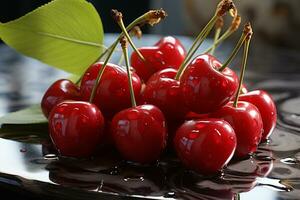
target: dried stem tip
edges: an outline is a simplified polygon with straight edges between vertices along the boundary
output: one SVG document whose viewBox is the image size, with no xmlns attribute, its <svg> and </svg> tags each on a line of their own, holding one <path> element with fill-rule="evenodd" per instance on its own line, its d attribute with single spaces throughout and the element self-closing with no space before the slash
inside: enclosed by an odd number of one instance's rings
<svg viewBox="0 0 300 200">
<path fill-rule="evenodd" d="M 160 10 L 151 10 L 149 11 L 146 19 L 147 23 L 151 25 L 152 26 L 158 23 L 167 16 L 167 13 L 162 9 L 158 9 Z"/>
<path fill-rule="evenodd" d="M 120 20 L 123 18 L 123 14 L 117 10 L 116 9 L 112 9 L 111 12 L 112 17 L 117 23 L 121 21 Z"/>
<path fill-rule="evenodd" d="M 222 28 L 224 25 L 224 20 L 222 16 L 220 16 L 219 18 L 218 16 L 215 26 L 217 28 Z"/>
<path fill-rule="evenodd" d="M 234 32 L 239 28 L 241 21 L 241 16 L 240 15 L 236 15 L 233 19 L 231 24 L 230 31 Z"/>
<path fill-rule="evenodd" d="M 130 32 L 133 34 L 131 35 L 133 35 L 139 39 L 142 37 L 142 32 L 139 26 L 135 26 L 135 28 L 134 26 Z"/>
<path fill-rule="evenodd" d="M 232 15 L 234 15 L 236 12 L 237 14 L 236 8 L 232 0 L 223 0 L 218 4 L 216 12 L 217 17 L 218 16 L 224 16 L 229 10 Z"/>
<path fill-rule="evenodd" d="M 124 36 L 120 38 L 120 43 L 122 48 L 127 48 L 128 41 L 126 37 Z"/>
<path fill-rule="evenodd" d="M 253 32 L 250 22 L 249 22 L 245 24 L 244 27 L 243 34 L 247 36 L 246 37 L 245 40 L 248 41 L 246 40 L 250 40 L 253 34 Z"/>
</svg>

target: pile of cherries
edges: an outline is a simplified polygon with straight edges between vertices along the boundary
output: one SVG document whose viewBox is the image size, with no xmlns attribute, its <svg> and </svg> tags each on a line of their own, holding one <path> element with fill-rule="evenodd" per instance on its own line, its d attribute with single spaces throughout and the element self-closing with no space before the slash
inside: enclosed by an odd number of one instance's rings
<svg viewBox="0 0 300 200">
<path fill-rule="evenodd" d="M 265 141 L 271 135 L 276 123 L 276 107 L 270 95 L 266 91 L 258 90 L 248 92 L 234 71 L 227 67 L 221 70 L 222 64 L 216 57 L 207 53 L 196 56 L 191 62 L 186 63 L 182 73 L 178 74 L 187 56 L 185 49 L 178 39 L 170 36 L 164 37 L 151 47 L 142 47 L 137 50 L 143 55 L 144 61 L 135 50 L 131 55 L 131 69 L 129 70 L 112 63 L 98 62 L 90 66 L 83 75 L 79 86 L 66 79 L 59 80 L 52 84 L 44 95 L 41 103 L 42 111 L 48 119 L 50 136 L 60 155 L 70 157 L 89 157 L 95 154 L 96 150 L 102 146 L 114 146 L 126 160 L 143 164 L 155 162 L 166 148 L 173 148 L 184 165 L 191 169 L 203 174 L 210 174 L 219 171 L 230 161 L 232 157 L 243 158 L 254 153 L 261 141 Z M 101 69 L 102 73 L 99 82 L 97 83 Z"/>
</svg>

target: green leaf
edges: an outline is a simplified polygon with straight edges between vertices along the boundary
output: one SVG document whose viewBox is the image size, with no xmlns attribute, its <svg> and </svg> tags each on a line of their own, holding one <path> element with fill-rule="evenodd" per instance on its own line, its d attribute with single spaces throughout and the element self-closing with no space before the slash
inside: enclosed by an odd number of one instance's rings
<svg viewBox="0 0 300 200">
<path fill-rule="evenodd" d="M 83 73 L 88 66 L 97 60 L 103 49 L 103 31 L 101 19 L 93 5 L 84 0 L 54 0 L 18 19 L 7 23 L 0 23 L 0 38 L 8 45 L 21 53 L 68 72 L 79 75 Z"/>
<path fill-rule="evenodd" d="M 1 126 L 11 124 L 36 124 L 47 123 L 47 119 L 44 116 L 42 112 L 39 104 L 38 104 L 16 112 L 9 113 L 0 118 L 0 122 Z"/>
<path fill-rule="evenodd" d="M 1 126 L 0 131 L 0 137 L 2 138 L 16 140 L 23 142 L 32 143 L 38 143 L 42 140 L 48 138 L 49 138 L 48 128 L 48 124 L 18 124 L 10 125 L 12 124 L 9 124 Z"/>
</svg>

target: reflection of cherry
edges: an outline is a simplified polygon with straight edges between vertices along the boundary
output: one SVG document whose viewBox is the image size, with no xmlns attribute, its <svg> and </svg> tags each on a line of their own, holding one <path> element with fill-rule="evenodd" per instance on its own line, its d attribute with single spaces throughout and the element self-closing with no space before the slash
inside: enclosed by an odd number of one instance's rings
<svg viewBox="0 0 300 200">
<path fill-rule="evenodd" d="M 139 50 L 146 60 L 146 62 L 142 61 L 138 56 L 136 52 L 133 52 L 131 56 L 131 66 L 135 69 L 137 74 L 146 82 L 150 76 L 154 73 L 160 70 L 171 67 L 175 69 L 178 69 L 185 57 L 186 52 L 183 46 L 178 39 L 173 37 L 169 36 L 163 38 L 156 43 L 153 47 L 145 47 L 139 48 Z"/>
<path fill-rule="evenodd" d="M 233 71 L 226 67 L 221 73 L 218 69 L 222 66 L 219 62 L 217 62 L 215 58 L 209 55 L 205 54 L 197 57 L 189 64 L 183 73 L 180 79 L 180 85 L 186 106 L 192 111 L 198 113 L 208 113 L 216 110 L 220 108 L 224 105 L 229 102 L 232 97 L 236 92 L 238 87 L 238 81 L 237 77 Z"/>
<path fill-rule="evenodd" d="M 272 133 L 276 125 L 277 116 L 275 103 L 274 102 L 271 97 L 267 92 L 260 90 L 254 90 L 256 91 L 252 91 L 245 94 L 240 95 L 239 99 L 243 101 L 249 102 L 256 106 L 260 112 L 260 114 L 262 118 L 264 131 L 262 135 L 262 140 L 266 140 Z"/>
<path fill-rule="evenodd" d="M 100 81 L 94 98 L 93 99 L 93 103 L 99 107 L 105 116 L 110 118 L 116 113 L 123 109 L 130 107 L 130 94 L 128 86 L 128 79 L 126 71 L 122 68 L 116 65 L 108 63 L 106 67 Z M 83 100 L 88 101 L 90 97 L 96 78 L 103 63 L 99 62 L 92 65 L 89 68 L 85 73 L 82 79 L 80 88 Z M 139 98 L 140 93 L 141 89 L 141 82 L 139 78 L 136 73 L 132 73 L 132 80 L 135 97 Z"/>
<path fill-rule="evenodd" d="M 104 127 L 104 119 L 100 110 L 94 105 L 87 102 L 77 101 L 64 101 L 54 107 L 51 112 L 49 118 L 49 126 L 50 136 L 54 144 L 58 151 L 62 156 L 79 157 L 87 157 L 92 155 L 97 147 L 102 136 L 102 132 Z"/>
<path fill-rule="evenodd" d="M 238 193 L 250 191 L 252 189 L 257 185 L 257 176 L 256 171 L 257 173 L 258 167 L 256 161 L 251 157 L 245 160 L 242 160 L 231 162 L 224 171 L 223 179 L 228 182 L 228 184 L 230 187 L 232 192 L 234 193 Z"/>
<path fill-rule="evenodd" d="M 174 189 L 173 189 L 176 195 L 176 198 L 181 199 L 208 199 L 215 200 L 219 199 L 226 200 L 232 200 L 236 199 L 234 194 L 231 190 L 230 183 L 224 180 L 218 176 L 213 176 L 213 178 L 209 177 L 202 176 L 190 171 L 184 170 L 177 167 L 175 172 L 171 174 L 170 182 L 175 185 Z"/>
<path fill-rule="evenodd" d="M 43 113 L 46 117 L 48 117 L 53 107 L 59 103 L 65 100 L 79 100 L 80 98 L 80 92 L 78 87 L 74 83 L 69 80 L 65 79 L 60 79 L 55 82 L 49 87 L 45 93 L 41 102 L 41 106 Z"/>
<path fill-rule="evenodd" d="M 226 122 L 222 120 L 214 119 L 207 119 L 205 120 L 191 120 L 186 122 L 180 127 L 176 133 L 174 140 L 174 146 L 178 156 L 183 163 L 188 167 L 200 173 L 204 174 L 208 174 L 215 173 L 220 170 L 229 162 L 233 155 L 234 151 L 236 147 L 236 137 L 234 131 L 230 125 Z"/>
</svg>

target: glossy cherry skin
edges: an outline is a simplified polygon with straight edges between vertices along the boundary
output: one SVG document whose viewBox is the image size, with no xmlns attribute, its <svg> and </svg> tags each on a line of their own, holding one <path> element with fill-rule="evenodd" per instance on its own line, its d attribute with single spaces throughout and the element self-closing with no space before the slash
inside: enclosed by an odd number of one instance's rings
<svg viewBox="0 0 300 200">
<path fill-rule="evenodd" d="M 240 94 L 244 94 L 248 93 L 248 90 L 246 86 L 244 85 L 246 84 L 242 84 L 242 85 L 241 89 Z"/>
<path fill-rule="evenodd" d="M 277 117 L 276 105 L 275 104 L 271 96 L 266 92 L 262 90 L 254 90 L 256 91 L 252 91 L 245 94 L 240 95 L 239 100 L 249 102 L 256 106 L 260 112 L 260 114 L 262 118 L 264 132 L 263 130 L 262 139 L 263 141 L 269 138 L 269 137 L 272 133 L 276 125 Z"/>
<path fill-rule="evenodd" d="M 87 102 L 79 101 L 64 101 L 55 106 L 52 110 L 49 117 L 49 128 L 50 136 L 54 144 L 61 156 L 76 157 L 86 157 L 91 156 L 94 152 L 97 146 L 100 144 L 103 133 L 104 123 L 104 118 L 101 112 L 96 105 Z"/>
<path fill-rule="evenodd" d="M 103 74 L 98 86 L 93 102 L 103 113 L 105 117 L 112 118 L 114 114 L 118 112 L 131 106 L 129 86 L 128 85 L 128 78 L 126 70 L 116 65 L 108 63 L 106 67 Z M 90 66 L 83 76 L 80 89 L 83 100 L 88 101 L 90 97 L 92 89 L 99 71 L 102 66 L 103 62 L 99 62 Z M 132 73 L 132 80 L 134 92 L 136 99 L 138 100 L 140 95 L 141 89 L 141 81 L 136 73 Z"/>
<path fill-rule="evenodd" d="M 131 66 L 135 69 L 137 74 L 146 82 L 151 75 L 156 72 L 163 69 L 171 67 L 177 70 L 185 58 L 186 52 L 183 46 L 179 40 L 171 36 L 167 36 L 169 37 L 164 37 L 157 42 L 154 46 L 149 47 L 145 47 L 139 48 L 139 50 L 146 60 L 146 62 L 142 61 L 138 56 L 136 52 L 133 52 L 131 56 Z"/>
<path fill-rule="evenodd" d="M 182 94 L 180 88 L 179 82 L 173 78 L 177 75 L 177 70 L 172 68 L 167 68 L 157 72 L 151 76 L 146 85 L 145 89 L 143 93 L 143 99 L 146 103 L 154 105 L 158 107 L 164 114 L 167 120 L 179 120 L 183 119 L 186 114 L 188 110 L 184 104 Z"/>
<path fill-rule="evenodd" d="M 209 117 L 209 114 L 200 114 L 193 112 L 189 112 L 185 115 L 185 119 L 187 120 L 198 119 L 204 119 Z"/>
<path fill-rule="evenodd" d="M 177 131 L 174 140 L 174 146 L 178 156 L 183 163 L 189 168 L 194 170 L 202 174 L 212 174 L 217 172 L 223 168 L 231 159 L 234 153 L 237 144 L 236 137 L 235 133 L 232 127 L 226 121 L 219 119 L 208 118 L 201 120 L 194 120 L 186 121 Z"/>
<path fill-rule="evenodd" d="M 144 164 L 146 163 L 150 163 L 158 159 L 160 155 L 166 146 L 167 138 L 166 122 L 163 113 L 156 107 L 152 105 L 141 105 L 123 110 L 116 114 L 113 118 L 111 127 L 112 131 L 113 140 L 116 147 L 122 156 L 127 160 L 136 162 Z"/>
<path fill-rule="evenodd" d="M 54 106 L 61 102 L 65 100 L 80 100 L 80 91 L 79 87 L 69 80 L 65 79 L 60 79 L 55 82 L 48 88 L 43 97 L 41 103 L 41 108 L 43 112 L 44 115 L 48 118 L 49 115 Z"/>
<path fill-rule="evenodd" d="M 230 100 L 236 92 L 238 87 L 238 79 L 236 75 L 233 71 L 226 67 L 221 73 L 218 69 L 222 64 L 213 57 L 204 53 L 203 55 L 197 56 L 187 67 L 185 71 L 184 71 L 180 80 L 180 85 L 186 106 L 192 111 L 196 113 L 202 114 L 212 112 L 220 108 L 230 101 Z"/>
<path fill-rule="evenodd" d="M 233 106 L 233 102 L 230 102 L 226 105 L 215 112 L 210 114 L 211 117 L 219 118 L 223 119 L 229 123 L 233 128 L 236 134 L 237 140 L 237 145 L 235 155 L 238 158 L 243 158 L 255 152 L 261 140 L 262 135 L 263 131 L 263 124 L 261 116 L 258 109 L 252 104 L 244 101 L 239 101 L 236 108 Z"/>
</svg>

